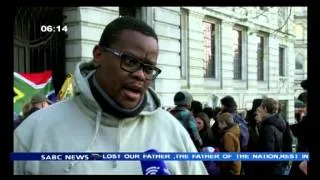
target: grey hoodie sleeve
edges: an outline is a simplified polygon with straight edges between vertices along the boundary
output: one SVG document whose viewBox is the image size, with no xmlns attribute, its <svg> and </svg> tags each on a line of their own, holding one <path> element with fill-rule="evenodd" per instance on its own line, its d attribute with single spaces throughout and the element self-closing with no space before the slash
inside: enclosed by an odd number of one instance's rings
<svg viewBox="0 0 320 180">
<path fill-rule="evenodd" d="M 14 167 L 13 172 L 14 175 L 23 175 L 27 174 L 25 172 L 25 165 L 26 161 L 14 161 L 13 164 Z M 27 148 L 22 144 L 20 139 L 16 132 L 14 134 L 14 152 L 27 152 Z"/>
</svg>

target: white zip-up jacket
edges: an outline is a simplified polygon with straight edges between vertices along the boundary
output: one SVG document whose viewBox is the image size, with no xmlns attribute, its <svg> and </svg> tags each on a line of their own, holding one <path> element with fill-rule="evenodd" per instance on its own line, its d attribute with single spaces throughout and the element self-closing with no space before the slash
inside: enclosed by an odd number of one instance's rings
<svg viewBox="0 0 320 180">
<path fill-rule="evenodd" d="M 178 120 L 177 120 L 169 113 L 160 107 L 160 103 L 154 91 L 150 89 L 147 92 L 147 101 L 146 106 L 142 112 L 136 117 L 120 119 L 103 112 L 93 97 L 88 84 L 88 77 L 95 73 L 91 62 L 82 62 L 78 64 L 74 74 L 74 83 L 75 94 L 72 99 L 56 103 L 44 109 L 42 109 L 30 115 L 14 132 L 14 152 L 144 152 L 150 149 L 156 149 L 160 152 L 197 152 L 195 147 L 187 132 Z M 122 161 L 14 161 L 14 174 L 89 174 L 93 175 L 100 174 L 115 174 L 119 175 L 126 174 L 142 175 L 142 169 L 139 161 Z M 172 175 L 187 175 L 198 174 L 206 175 L 207 171 L 204 166 L 202 161 L 164 161 Z"/>
</svg>

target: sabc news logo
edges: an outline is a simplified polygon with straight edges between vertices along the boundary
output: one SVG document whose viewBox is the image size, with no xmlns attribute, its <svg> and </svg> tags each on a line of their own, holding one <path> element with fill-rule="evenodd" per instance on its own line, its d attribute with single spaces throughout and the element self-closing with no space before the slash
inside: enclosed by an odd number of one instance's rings
<svg viewBox="0 0 320 180">
<path fill-rule="evenodd" d="M 146 173 L 144 174 L 149 175 L 157 175 L 158 171 L 159 171 L 160 167 L 154 166 L 152 166 L 146 169 Z"/>
<path fill-rule="evenodd" d="M 103 156 L 100 154 L 94 153 L 90 155 L 90 159 L 95 160 L 102 160 Z"/>
<path fill-rule="evenodd" d="M 171 174 L 169 170 L 170 169 L 165 168 L 162 168 L 158 166 L 152 166 L 148 168 L 145 170 L 145 175 L 169 175 Z"/>
</svg>

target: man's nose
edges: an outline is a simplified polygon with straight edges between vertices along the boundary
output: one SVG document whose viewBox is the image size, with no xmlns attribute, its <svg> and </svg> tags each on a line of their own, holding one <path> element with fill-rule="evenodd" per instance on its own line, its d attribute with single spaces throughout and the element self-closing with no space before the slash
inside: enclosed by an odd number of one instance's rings
<svg viewBox="0 0 320 180">
<path fill-rule="evenodd" d="M 137 72 L 131 73 L 132 77 L 137 78 L 139 80 L 144 81 L 146 78 L 146 76 L 144 72 L 142 67 L 140 68 L 136 71 Z"/>
</svg>

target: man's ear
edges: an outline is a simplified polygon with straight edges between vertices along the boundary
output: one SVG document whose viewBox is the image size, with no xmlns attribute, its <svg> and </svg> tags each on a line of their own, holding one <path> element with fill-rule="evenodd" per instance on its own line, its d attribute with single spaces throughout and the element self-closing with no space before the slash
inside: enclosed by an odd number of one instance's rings
<svg viewBox="0 0 320 180">
<path fill-rule="evenodd" d="M 95 67 L 99 67 L 101 64 L 102 55 L 102 51 L 100 47 L 97 45 L 96 45 L 93 50 L 93 63 Z"/>
</svg>

